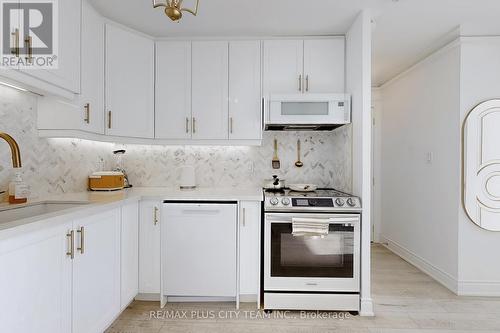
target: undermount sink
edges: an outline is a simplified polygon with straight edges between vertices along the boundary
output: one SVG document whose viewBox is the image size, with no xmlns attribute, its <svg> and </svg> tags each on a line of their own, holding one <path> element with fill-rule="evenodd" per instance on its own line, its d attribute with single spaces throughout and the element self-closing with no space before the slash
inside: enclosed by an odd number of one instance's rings
<svg viewBox="0 0 500 333">
<path fill-rule="evenodd" d="M 26 204 L 14 206 L 10 206 L 0 207 L 0 224 L 33 217 L 39 216 L 77 207 L 90 203 L 85 201 L 80 201 L 78 202 L 42 202 L 30 204 Z"/>
</svg>

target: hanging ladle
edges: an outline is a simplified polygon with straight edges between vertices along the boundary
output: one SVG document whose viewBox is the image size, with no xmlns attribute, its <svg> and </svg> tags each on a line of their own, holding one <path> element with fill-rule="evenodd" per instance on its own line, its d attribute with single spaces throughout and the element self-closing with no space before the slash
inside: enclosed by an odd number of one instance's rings
<svg viewBox="0 0 500 333">
<path fill-rule="evenodd" d="M 301 161 L 301 143 L 300 138 L 297 142 L 297 154 L 298 158 L 296 162 L 295 161 L 295 166 L 300 168 L 301 166 L 302 168 L 303 164 Z"/>
</svg>

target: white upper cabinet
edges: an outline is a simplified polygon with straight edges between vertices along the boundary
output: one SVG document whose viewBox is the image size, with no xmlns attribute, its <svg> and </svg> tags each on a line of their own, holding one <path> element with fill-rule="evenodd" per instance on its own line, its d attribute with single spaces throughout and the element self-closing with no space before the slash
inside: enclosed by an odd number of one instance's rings
<svg viewBox="0 0 500 333">
<path fill-rule="evenodd" d="M 156 42 L 156 77 L 155 110 L 155 137 L 162 139 L 187 139 L 191 138 L 191 42 L 188 41 Z"/>
<path fill-rule="evenodd" d="M 316 93 L 321 93 L 344 92 L 345 63 L 345 41 L 343 37 L 328 39 L 304 40 L 304 88 L 305 92 Z"/>
<path fill-rule="evenodd" d="M 82 70 L 81 75 L 81 94 L 78 105 L 80 112 L 79 121 L 82 130 L 94 133 L 104 134 L 104 23 L 102 18 L 87 1 L 83 1 L 82 6 L 82 59 L 81 66 Z"/>
<path fill-rule="evenodd" d="M 105 78 L 106 86 L 106 134 L 118 136 L 141 138 L 154 138 L 154 42 L 150 39 L 110 24 L 106 24 L 106 74 Z"/>
<path fill-rule="evenodd" d="M 35 69 L 30 69 L 22 70 L 24 73 L 74 93 L 80 93 L 80 51 L 81 17 L 81 0 L 57 1 L 58 9 L 58 68 L 49 70 Z M 24 42 L 27 36 L 20 36 L 20 42 Z"/>
<path fill-rule="evenodd" d="M 265 98 L 269 98 L 269 94 L 282 93 L 344 93 L 345 65 L 345 42 L 344 37 L 331 38 L 298 40 L 268 40 L 264 42 L 264 70 L 263 77 Z"/>
<path fill-rule="evenodd" d="M 261 97 L 261 45 L 260 41 L 236 41 L 229 44 L 229 139 L 238 140 L 257 140 L 261 139 L 262 127 Z"/>
<path fill-rule="evenodd" d="M 264 43 L 264 92 L 267 99 L 271 93 L 301 93 L 303 86 L 303 40 L 266 40 Z"/>
<path fill-rule="evenodd" d="M 220 139 L 228 139 L 228 42 L 220 41 L 198 41 L 192 43 L 192 135 L 193 139 L 213 140 Z"/>
</svg>

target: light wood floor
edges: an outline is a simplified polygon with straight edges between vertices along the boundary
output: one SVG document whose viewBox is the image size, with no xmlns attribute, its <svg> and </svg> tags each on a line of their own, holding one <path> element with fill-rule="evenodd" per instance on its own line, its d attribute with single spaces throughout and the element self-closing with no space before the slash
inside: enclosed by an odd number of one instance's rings
<svg viewBox="0 0 500 333">
<path fill-rule="evenodd" d="M 254 313 L 255 304 L 244 304 L 238 315 L 234 311 L 234 305 L 225 303 L 209 304 L 184 303 L 170 304 L 166 307 L 167 314 L 160 312 L 160 318 L 151 318 L 151 311 L 159 311 L 159 304 L 152 302 L 134 302 L 115 322 L 106 332 L 111 333 L 218 332 L 247 332 L 251 333 L 270 332 L 274 333 L 303 332 L 400 333 L 406 332 L 421 333 L 450 332 L 448 333 L 500 332 L 500 298 L 468 298 L 456 296 L 416 268 L 379 245 L 374 245 L 372 253 L 372 287 L 376 317 L 366 317 L 352 316 L 342 319 L 335 313 L 323 313 L 331 318 L 321 319 L 313 318 L 301 319 L 299 312 L 288 313 L 287 318 L 262 318 L 262 313 Z M 181 317 L 185 311 L 187 318 L 166 318 L 166 314 Z M 215 315 L 214 319 L 205 317 Z"/>
</svg>

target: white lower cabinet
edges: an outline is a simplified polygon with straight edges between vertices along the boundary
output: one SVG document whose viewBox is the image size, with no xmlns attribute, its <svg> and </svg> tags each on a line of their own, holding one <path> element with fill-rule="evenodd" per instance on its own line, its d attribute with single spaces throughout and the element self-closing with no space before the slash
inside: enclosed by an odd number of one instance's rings
<svg viewBox="0 0 500 333">
<path fill-rule="evenodd" d="M 121 261 L 121 291 L 120 304 L 121 310 L 125 309 L 133 300 L 137 296 L 138 292 L 139 260 L 138 261 L 139 251 L 139 206 L 137 202 L 121 207 L 121 249 L 120 253 Z"/>
<path fill-rule="evenodd" d="M 142 297 L 155 297 L 159 300 L 160 288 L 160 239 L 161 235 L 160 230 L 160 212 L 161 202 L 157 201 L 144 201 L 140 203 L 139 216 L 140 216 L 139 227 L 139 292 Z"/>
<path fill-rule="evenodd" d="M 118 208 L 85 218 L 74 222 L 75 236 L 75 255 L 73 263 L 73 333 L 94 332 L 103 332 L 113 321 L 120 311 L 120 209 Z"/>
<path fill-rule="evenodd" d="M 0 241 L 0 332 L 32 333 L 64 333 L 71 332 L 71 299 L 72 295 L 71 286 L 72 259 L 65 254 L 69 249 L 69 241 L 66 235 L 72 228 L 72 222 L 55 227 Z"/>
<path fill-rule="evenodd" d="M 239 271 L 240 269 L 239 290 L 240 296 L 242 301 L 256 301 L 259 289 L 260 265 L 260 235 L 261 213 L 261 202 L 251 201 L 240 201 L 239 230 Z"/>
<path fill-rule="evenodd" d="M 207 204 L 187 203 L 163 204 L 162 229 L 162 240 L 164 244 L 162 248 L 163 274 L 163 296 L 200 297 L 236 297 L 237 285 L 237 275 L 236 262 L 237 244 L 236 240 L 237 230 L 237 205 L 230 203 L 211 203 Z"/>
</svg>

